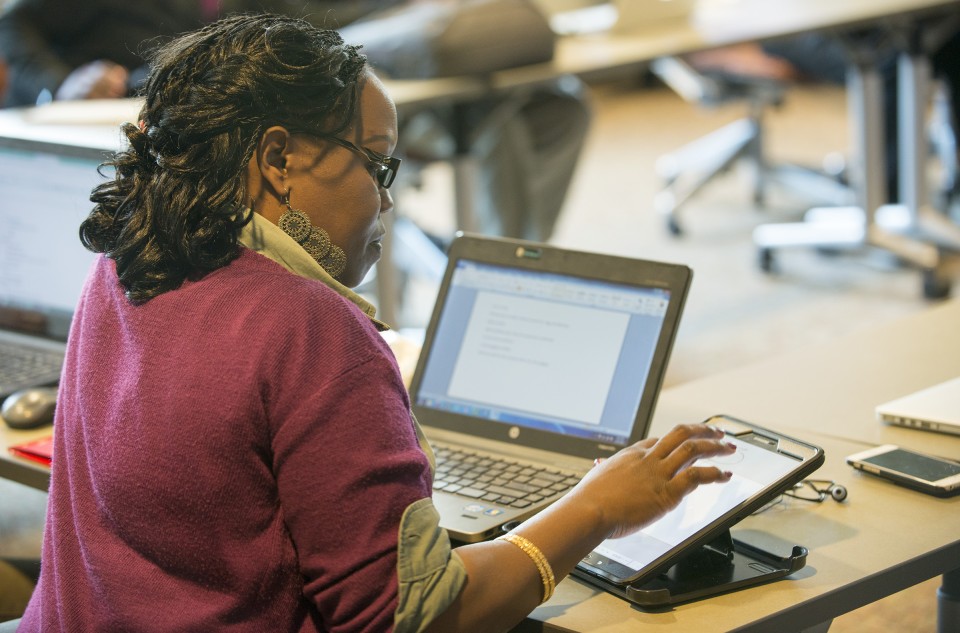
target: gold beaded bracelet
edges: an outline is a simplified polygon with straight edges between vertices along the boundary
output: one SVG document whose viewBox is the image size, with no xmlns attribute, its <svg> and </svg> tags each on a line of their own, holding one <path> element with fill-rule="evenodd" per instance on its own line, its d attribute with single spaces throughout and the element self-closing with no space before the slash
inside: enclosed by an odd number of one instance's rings
<svg viewBox="0 0 960 633">
<path fill-rule="evenodd" d="M 554 574 L 550 564 L 540 549 L 525 537 L 512 533 L 499 536 L 497 540 L 503 540 L 509 542 L 517 547 L 530 558 L 537 568 L 543 584 L 543 596 L 541 604 L 547 602 L 553 594 L 555 589 L 556 583 Z"/>
</svg>

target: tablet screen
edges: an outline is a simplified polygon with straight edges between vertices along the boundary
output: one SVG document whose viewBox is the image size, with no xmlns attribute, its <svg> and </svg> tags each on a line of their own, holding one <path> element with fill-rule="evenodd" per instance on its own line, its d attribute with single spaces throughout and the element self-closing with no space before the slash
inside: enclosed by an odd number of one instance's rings
<svg viewBox="0 0 960 633">
<path fill-rule="evenodd" d="M 718 526 L 730 527 L 731 520 L 753 511 L 816 468 L 818 464 L 810 463 L 823 452 L 795 441 L 781 442 L 778 435 L 753 427 L 751 432 L 728 436 L 727 440 L 736 445 L 736 452 L 731 455 L 700 461 L 697 465 L 715 465 L 734 474 L 727 483 L 702 485 L 686 497 L 678 507 L 645 528 L 629 536 L 604 541 L 579 564 L 580 569 L 619 582 L 629 582 L 658 570 L 691 544 L 705 541 L 715 533 Z"/>
</svg>

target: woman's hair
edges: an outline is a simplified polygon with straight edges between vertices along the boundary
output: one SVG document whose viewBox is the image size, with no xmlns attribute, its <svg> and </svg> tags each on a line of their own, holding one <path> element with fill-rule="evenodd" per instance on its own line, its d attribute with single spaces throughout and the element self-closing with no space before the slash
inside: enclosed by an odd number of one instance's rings
<svg viewBox="0 0 960 633">
<path fill-rule="evenodd" d="M 122 125 L 130 145 L 107 162 L 115 168 L 115 178 L 97 187 L 90 198 L 96 205 L 80 229 L 81 242 L 89 249 L 115 259 L 119 278 L 129 300 L 139 304 L 231 262 L 239 253 L 238 236 L 251 214 L 242 176 L 265 128 L 279 124 L 293 131 L 318 134 L 338 134 L 355 122 L 365 61 L 358 47 L 346 45 L 337 32 L 317 29 L 301 19 L 269 15 L 236 15 L 175 39 L 153 53 L 139 125 Z"/>
</svg>

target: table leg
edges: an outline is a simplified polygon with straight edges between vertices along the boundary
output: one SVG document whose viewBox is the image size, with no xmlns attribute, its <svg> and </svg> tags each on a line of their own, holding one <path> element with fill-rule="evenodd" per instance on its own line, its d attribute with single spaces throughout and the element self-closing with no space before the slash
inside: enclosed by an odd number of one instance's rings
<svg viewBox="0 0 960 633">
<path fill-rule="evenodd" d="M 960 228 L 942 213 L 932 208 L 927 189 L 925 164 L 930 151 L 926 130 L 926 104 L 932 92 L 931 85 L 932 70 L 928 57 L 921 52 L 906 51 L 898 58 L 898 96 L 900 120 L 898 124 L 900 141 L 899 176 L 902 217 L 899 230 L 955 252 L 960 250 Z"/>
<path fill-rule="evenodd" d="M 857 203 L 855 207 L 810 209 L 802 223 L 760 225 L 754 231 L 754 240 L 759 250 L 761 266 L 766 270 L 771 270 L 772 249 L 801 246 L 828 247 L 852 247 L 871 246 L 886 250 L 926 272 L 935 272 L 941 260 L 938 248 L 929 241 L 910 234 L 917 221 L 911 211 L 924 200 L 917 171 L 924 156 L 910 156 L 902 161 L 905 173 L 901 182 L 910 200 L 907 205 L 887 205 L 884 180 L 883 113 L 883 83 L 873 49 L 853 44 L 850 49 L 851 63 L 847 77 L 849 114 L 854 133 L 853 146 L 859 162 L 853 165 L 852 181 Z M 903 119 L 898 125 L 905 128 L 903 156 L 923 149 L 923 141 L 914 135 L 923 135 L 923 119 L 916 90 L 926 87 L 929 69 L 923 57 L 906 54 L 901 57 L 901 71 L 907 75 L 901 83 L 901 116 L 909 119 L 909 127 Z M 940 227 L 932 233 L 938 236 L 960 232 L 957 227 Z M 934 214 L 924 213 L 922 219 L 935 218 Z"/>
<path fill-rule="evenodd" d="M 938 633 L 948 633 L 960 630 L 960 568 L 943 574 L 943 583 L 937 592 L 938 604 Z"/>
<path fill-rule="evenodd" d="M 454 104 L 453 109 L 453 127 L 452 131 L 455 143 L 455 155 L 452 160 L 456 226 L 457 230 L 475 234 L 478 230 L 474 202 L 476 198 L 476 188 L 478 184 L 477 173 L 478 167 L 476 159 L 470 154 L 470 131 L 467 121 L 467 104 Z"/>
</svg>

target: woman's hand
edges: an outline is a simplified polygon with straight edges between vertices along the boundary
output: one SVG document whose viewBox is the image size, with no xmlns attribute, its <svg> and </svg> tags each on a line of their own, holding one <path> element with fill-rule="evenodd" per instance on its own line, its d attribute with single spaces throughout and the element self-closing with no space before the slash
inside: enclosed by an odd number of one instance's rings
<svg viewBox="0 0 960 633">
<path fill-rule="evenodd" d="M 728 480 L 731 475 L 713 466 L 692 464 L 698 460 L 733 453 L 734 447 L 723 440 L 723 432 L 704 424 L 676 427 L 660 439 L 647 439 L 623 450 L 599 464 L 570 492 L 550 507 L 524 522 L 516 531 L 537 547 L 548 560 L 557 581 L 565 577 L 579 561 L 605 538 L 623 536 L 639 530 L 679 504 L 683 497 L 699 485 Z M 499 540 L 459 547 L 457 551 L 467 570 L 469 580 L 454 603 L 429 626 L 428 631 L 488 631 L 507 630 L 518 622 L 539 603 L 543 595 L 543 581 L 530 557 L 514 545 Z"/>
<path fill-rule="evenodd" d="M 723 440 L 723 432 L 703 423 L 676 427 L 660 439 L 648 438 L 622 450 L 610 458 L 599 463 L 570 494 L 585 497 L 577 501 L 596 503 L 603 524 L 609 526 L 609 537 L 621 537 L 635 532 L 677 506 L 684 497 L 699 485 L 727 481 L 731 474 L 711 465 L 693 466 L 697 460 L 733 453 L 734 446 Z"/>
</svg>

